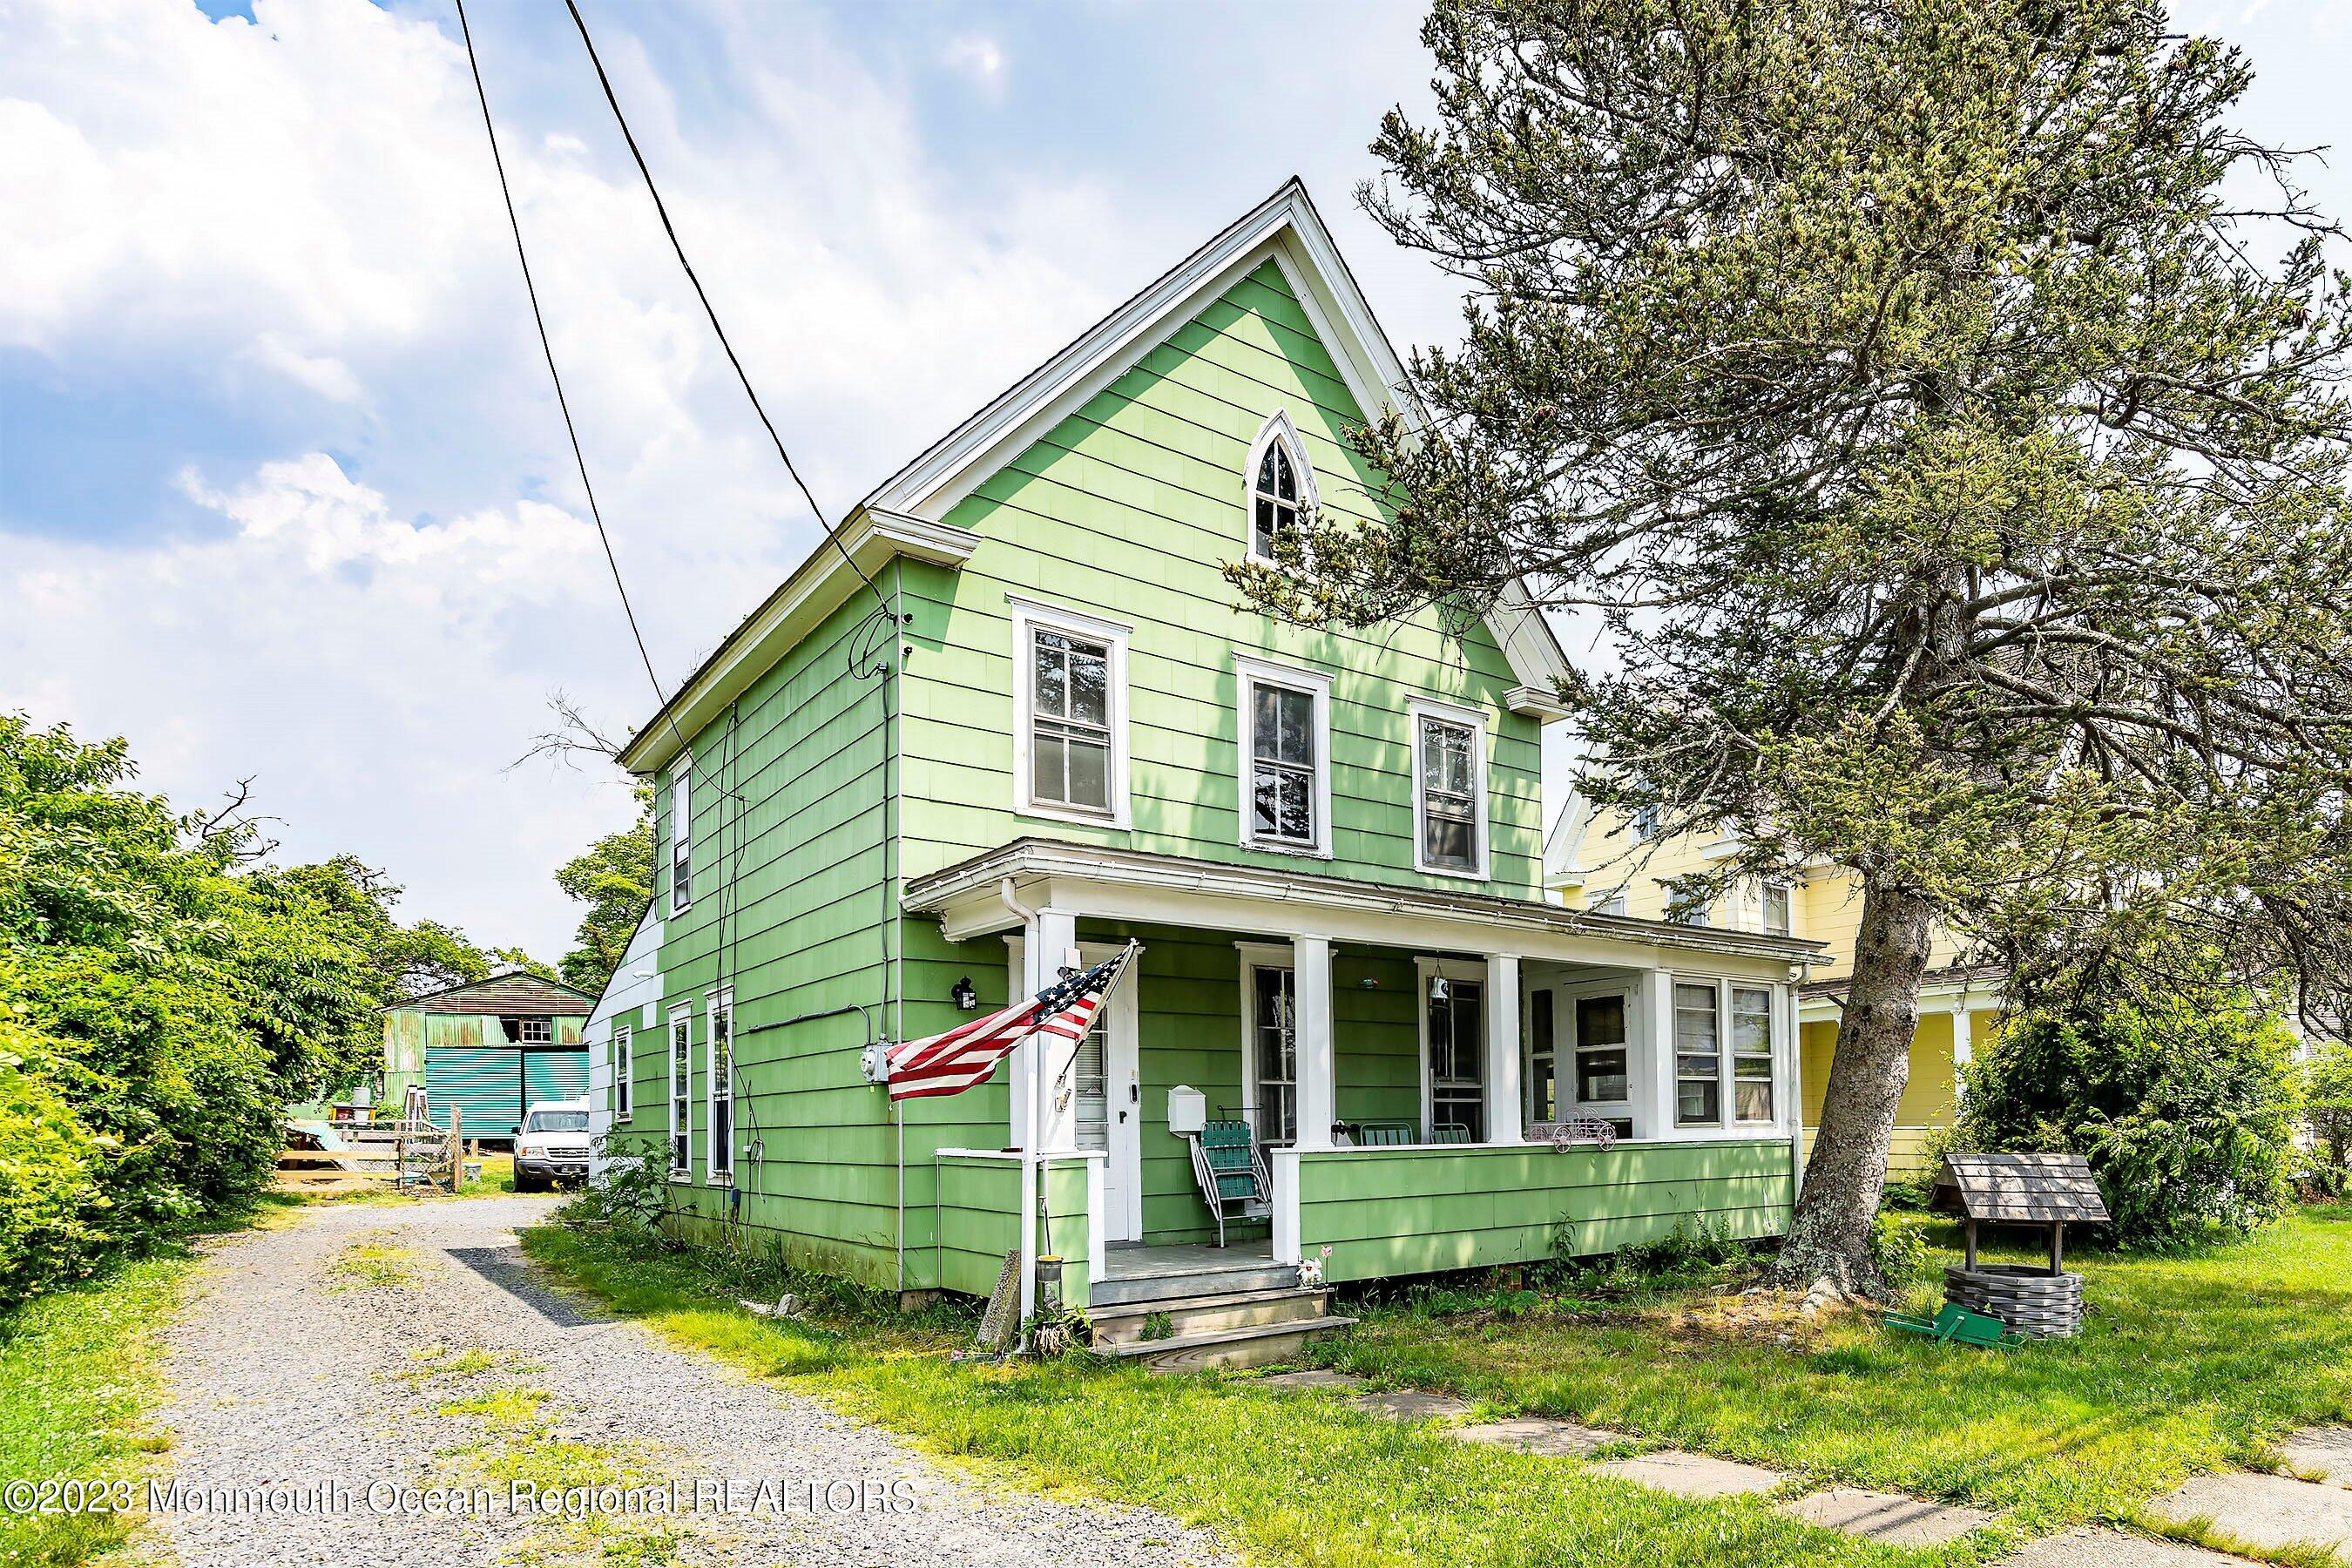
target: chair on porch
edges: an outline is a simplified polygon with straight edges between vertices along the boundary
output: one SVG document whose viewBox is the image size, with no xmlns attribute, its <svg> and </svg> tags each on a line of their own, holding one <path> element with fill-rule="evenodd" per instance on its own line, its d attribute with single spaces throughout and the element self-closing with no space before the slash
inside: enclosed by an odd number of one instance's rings
<svg viewBox="0 0 2352 1568">
<path fill-rule="evenodd" d="M 1271 1215 L 1271 1180 L 1262 1152 L 1246 1120 L 1208 1120 L 1198 1132 L 1188 1135 L 1197 1183 L 1217 1225 L 1220 1248 L 1225 1246 L 1226 1219 L 1264 1220 Z"/>
<path fill-rule="evenodd" d="M 1410 1122 L 1399 1122 L 1367 1121 L 1357 1125 L 1353 1131 L 1354 1141 L 1359 1147 L 1395 1147 L 1411 1145 L 1417 1141 L 1417 1131 Z"/>
<path fill-rule="evenodd" d="M 1433 1128 L 1431 1142 L 1437 1144 L 1468 1144 L 1474 1142 L 1470 1130 L 1466 1125 L 1456 1123 L 1445 1123 Z"/>
</svg>

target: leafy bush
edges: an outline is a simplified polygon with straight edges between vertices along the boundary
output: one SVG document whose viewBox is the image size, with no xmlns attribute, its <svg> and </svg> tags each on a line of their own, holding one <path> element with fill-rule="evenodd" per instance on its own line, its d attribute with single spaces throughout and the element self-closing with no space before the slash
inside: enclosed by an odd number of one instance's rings
<svg viewBox="0 0 2352 1568">
<path fill-rule="evenodd" d="M 2340 1196 L 2352 1190 L 2352 1046 L 2339 1042 L 2324 1046 L 2301 1067 L 2300 1080 L 2305 1124 L 2313 1142 L 2305 1180 L 2325 1196 Z"/>
<path fill-rule="evenodd" d="M 2284 1212 L 2291 1199 L 2292 1135 L 2297 1102 L 2293 1072 L 2294 1038 L 2283 1024 L 2243 990 L 2215 982 L 2167 992 L 2144 984 L 2078 991 L 2063 1003 L 2029 1008 L 1968 1067 L 1959 1142 L 1986 1150 L 2080 1152 L 2093 1167 L 2115 1219 L 2113 1237 L 2120 1245 L 2163 1247 L 2194 1240 L 2212 1226 L 2246 1232 Z"/>
<path fill-rule="evenodd" d="M 1933 1221 L 1921 1213 L 1882 1210 L 1874 1218 L 1869 1242 L 1872 1259 L 1883 1279 L 1898 1293 L 1917 1282 L 1926 1271 L 1931 1251 L 1924 1229 Z"/>
</svg>

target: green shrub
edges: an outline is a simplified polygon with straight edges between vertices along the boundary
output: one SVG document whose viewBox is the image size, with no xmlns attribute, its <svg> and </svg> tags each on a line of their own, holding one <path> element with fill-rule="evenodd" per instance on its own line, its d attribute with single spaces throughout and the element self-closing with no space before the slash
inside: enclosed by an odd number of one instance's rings
<svg viewBox="0 0 2352 1568">
<path fill-rule="evenodd" d="M 2341 1196 L 2352 1189 L 2352 1046 L 2337 1041 L 2322 1047 L 2301 1066 L 2299 1077 L 2305 1121 L 2313 1143 L 2303 1176 L 2305 1184 L 2326 1196 Z"/>
<path fill-rule="evenodd" d="M 2292 1033 L 2244 990 L 2211 983 L 2168 994 L 2143 984 L 2078 993 L 2063 1004 L 2027 1009 L 1967 1068 L 1959 1142 L 1984 1150 L 2078 1152 L 2089 1159 L 2115 1219 L 2112 1237 L 2121 1245 L 2163 1247 L 2195 1240 L 2212 1227 L 2246 1232 L 2284 1213 L 2290 1203 L 2295 1097 Z"/>
<path fill-rule="evenodd" d="M 1874 1219 L 1869 1246 L 1874 1263 L 1889 1286 L 1899 1292 L 1916 1283 L 1927 1270 L 1931 1249 L 1924 1231 L 1932 1221 L 1921 1213 L 1882 1210 Z"/>
</svg>

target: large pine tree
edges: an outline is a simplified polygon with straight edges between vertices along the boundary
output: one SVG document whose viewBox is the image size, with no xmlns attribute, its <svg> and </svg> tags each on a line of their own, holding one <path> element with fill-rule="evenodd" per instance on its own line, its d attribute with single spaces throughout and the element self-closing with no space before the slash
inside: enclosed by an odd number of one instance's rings
<svg viewBox="0 0 2352 1568">
<path fill-rule="evenodd" d="M 1821 864 L 1852 872 L 1862 901 L 1858 950 L 1818 1141 L 1780 1269 L 1789 1283 L 1878 1289 L 1865 1249 L 1936 923 L 2021 960 L 2069 949 L 2122 919 L 2194 921 L 2246 965 L 2298 965 L 2317 995 L 2343 981 L 2352 751 L 2352 546 L 2346 529 L 2347 280 L 2328 265 L 2336 233 L 2294 185 L 2294 159 L 2231 128 L 2251 67 L 2231 48 L 2175 33 L 2146 0 L 1439 0 L 1423 32 L 1436 61 L 1434 123 L 1390 113 L 1374 145 L 1390 175 L 1365 204 L 1394 237 L 1454 269 L 1471 288 L 1465 344 L 1414 356 L 1412 419 L 1390 415 L 1360 442 L 1395 483 L 1381 523 L 1311 530 L 1299 573 L 1233 568 L 1248 596 L 1293 617 L 1364 624 L 1433 603 L 1472 613 L 1516 580 L 1597 623 L 1603 657 L 1563 692 L 1591 751 L 1581 784 L 1595 801 L 1735 839 L 1719 880 Z"/>
</svg>

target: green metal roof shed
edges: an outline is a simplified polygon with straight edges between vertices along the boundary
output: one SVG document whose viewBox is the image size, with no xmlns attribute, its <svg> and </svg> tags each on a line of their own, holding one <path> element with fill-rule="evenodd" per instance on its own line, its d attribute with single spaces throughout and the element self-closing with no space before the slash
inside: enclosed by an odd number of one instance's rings
<svg viewBox="0 0 2352 1568">
<path fill-rule="evenodd" d="M 384 1104 L 394 1113 L 412 1085 L 425 1088 L 432 1120 L 446 1127 L 451 1110 L 460 1110 L 464 1135 L 493 1142 L 509 1142 L 529 1105 L 541 1100 L 576 1097 L 585 1091 L 589 1068 L 581 1032 L 594 1002 L 592 995 L 562 984 L 518 971 L 413 998 L 385 1008 Z"/>
</svg>

